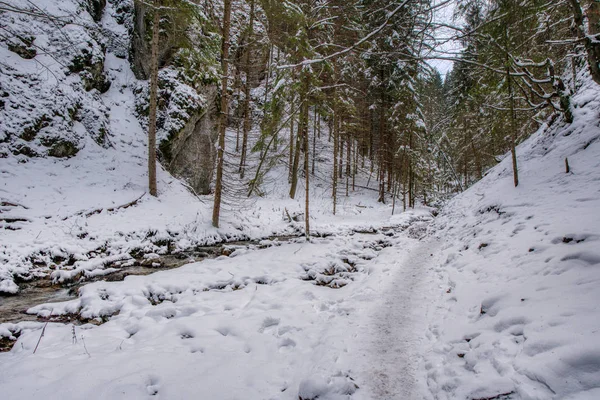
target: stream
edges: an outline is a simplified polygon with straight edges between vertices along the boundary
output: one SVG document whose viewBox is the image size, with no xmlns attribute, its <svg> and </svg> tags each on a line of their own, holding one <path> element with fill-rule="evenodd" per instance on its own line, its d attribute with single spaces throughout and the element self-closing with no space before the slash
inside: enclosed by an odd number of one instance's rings
<svg viewBox="0 0 600 400">
<path fill-rule="evenodd" d="M 302 234 L 279 235 L 261 239 L 226 242 L 203 246 L 198 246 L 188 250 L 162 255 L 157 258 L 153 258 L 151 263 L 144 262 L 143 254 L 135 257 L 135 265 L 120 267 L 115 271 L 104 275 L 100 275 L 62 283 L 53 282 L 49 276 L 28 281 L 19 282 L 20 292 L 15 295 L 0 295 L 0 323 L 16 323 L 22 321 L 49 321 L 35 315 L 27 314 L 27 310 L 39 304 L 67 301 L 77 297 L 80 288 L 95 281 L 121 281 L 131 275 L 147 275 L 157 272 L 177 268 L 187 264 L 215 258 L 221 256 L 228 256 L 238 249 L 248 249 L 259 250 L 282 244 L 305 239 Z M 370 234 L 383 233 L 386 237 L 402 231 L 409 229 L 409 236 L 421 237 L 423 233 L 419 227 L 426 226 L 427 220 L 418 221 L 407 226 L 398 226 L 380 227 L 379 229 L 353 230 L 348 234 Z M 73 316 L 50 320 L 54 322 L 67 322 L 78 324 L 91 321 L 82 321 Z M 0 351 L 8 351 L 13 343 L 3 344 L 0 337 Z M 331 236 L 329 234 L 316 234 L 314 238 Z M 412 228 L 419 228 L 412 232 Z"/>
<path fill-rule="evenodd" d="M 193 249 L 172 254 L 161 255 L 158 259 L 153 259 L 154 262 L 159 262 L 161 266 L 142 265 L 143 258 L 136 259 L 135 265 L 120 268 L 116 271 L 108 274 L 79 280 L 61 283 L 54 283 L 50 277 L 32 280 L 19 283 L 20 291 L 15 295 L 0 295 L 0 323 L 14 323 L 22 321 L 45 321 L 35 315 L 25 313 L 30 308 L 39 304 L 68 301 L 76 297 L 80 288 L 95 281 L 121 281 L 131 275 L 148 275 L 160 271 L 177 268 L 186 264 L 197 262 L 207 259 L 212 259 L 223 255 L 228 256 L 237 249 L 263 249 L 273 246 L 261 244 L 262 240 L 248 240 L 244 241 L 226 242 L 208 246 L 200 246 Z M 298 236 L 289 235 L 266 238 L 266 240 L 284 243 L 298 239 Z M 78 323 L 75 320 L 69 322 Z"/>
</svg>

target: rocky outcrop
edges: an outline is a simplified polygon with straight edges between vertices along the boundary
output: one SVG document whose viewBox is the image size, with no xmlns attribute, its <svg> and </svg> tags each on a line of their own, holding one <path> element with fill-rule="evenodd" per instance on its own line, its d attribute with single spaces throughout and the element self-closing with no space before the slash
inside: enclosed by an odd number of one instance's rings
<svg viewBox="0 0 600 400">
<path fill-rule="evenodd" d="M 142 2 L 134 1 L 133 28 L 130 57 L 133 71 L 137 79 L 148 79 L 151 62 L 151 52 L 150 41 L 152 25 L 151 27 L 152 16 L 148 6 Z M 172 39 L 173 35 L 171 31 L 172 27 L 167 26 L 161 32 L 159 44 L 159 69 L 170 63 L 172 56 L 177 49 L 177 44 Z"/>
<path fill-rule="evenodd" d="M 210 86 L 204 94 L 207 101 L 208 107 L 193 115 L 182 130 L 168 140 L 163 141 L 160 146 L 161 154 L 165 154 L 166 167 L 174 175 L 185 180 L 196 194 L 208 194 L 211 190 L 210 186 L 213 176 L 213 172 L 216 154 L 215 144 L 217 139 L 217 90 L 215 86 Z"/>
<path fill-rule="evenodd" d="M 102 19 L 102 14 L 106 5 L 106 0 L 87 0 L 86 5 L 87 10 L 94 20 L 94 21 L 98 22 Z"/>
<path fill-rule="evenodd" d="M 76 54 L 71 61 L 71 64 L 67 67 L 71 73 L 79 73 L 83 86 L 86 91 L 90 91 L 93 89 L 97 89 L 100 93 L 104 93 L 109 90 L 111 83 L 104 71 L 104 52 L 100 58 L 87 49 L 82 49 L 80 54 Z"/>
<path fill-rule="evenodd" d="M 96 23 L 103 17 L 107 0 L 64 0 L 40 13 L 33 1 L 29 3 L 18 0 L 7 0 L 7 11 L 0 13 L 0 26 L 6 26 L 6 34 L 0 38 L 0 46 L 3 50 L 3 58 L 0 69 L 0 158 L 15 156 L 25 163 L 29 157 L 50 157 L 65 158 L 74 156 L 86 144 L 88 136 L 102 147 L 110 147 L 109 110 L 100 95 L 109 89 L 111 82 L 105 68 L 107 41 L 105 37 L 115 37 L 114 33 L 106 31 Z M 16 10 L 23 8 L 23 12 L 9 11 L 11 6 Z M 77 10 L 77 14 L 64 12 L 71 9 Z M 76 128 L 80 122 L 85 129 Z"/>
<path fill-rule="evenodd" d="M 198 78 L 206 75 L 199 68 L 198 60 L 212 55 L 199 53 L 206 50 L 196 42 L 192 48 L 183 46 L 191 41 L 181 37 L 183 29 L 179 27 L 179 32 L 174 32 L 171 20 L 182 17 L 166 14 L 162 19 L 159 52 L 159 96 L 158 137 L 159 159 L 165 168 L 175 176 L 187 182 L 190 188 L 197 194 L 210 194 L 216 153 L 215 144 L 217 139 L 218 93 L 217 80 Z M 148 79 L 151 62 L 150 40 L 152 27 L 152 10 L 143 2 L 134 2 L 133 28 L 130 53 L 130 62 L 137 79 Z M 136 109 L 140 117 L 145 120 L 148 114 L 148 91 L 144 82 L 144 87 L 136 91 L 137 101 Z"/>
</svg>

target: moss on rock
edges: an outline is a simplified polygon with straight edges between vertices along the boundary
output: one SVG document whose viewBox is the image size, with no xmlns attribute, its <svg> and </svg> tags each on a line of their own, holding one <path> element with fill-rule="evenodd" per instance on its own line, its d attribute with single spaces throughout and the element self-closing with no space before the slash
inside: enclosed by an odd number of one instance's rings
<svg viewBox="0 0 600 400">
<path fill-rule="evenodd" d="M 48 152 L 48 156 L 59 158 L 66 158 L 71 157 L 77 154 L 79 150 L 75 144 L 69 141 L 62 139 L 57 139 L 49 146 L 50 148 Z M 50 143 L 47 138 L 43 143 L 45 145 L 51 144 Z"/>
<path fill-rule="evenodd" d="M 24 128 L 23 133 L 19 136 L 23 139 L 27 141 L 32 141 L 37 136 L 41 129 L 45 128 L 50 124 L 51 120 L 48 116 L 44 114 L 39 118 L 34 121 L 31 125 Z"/>
</svg>

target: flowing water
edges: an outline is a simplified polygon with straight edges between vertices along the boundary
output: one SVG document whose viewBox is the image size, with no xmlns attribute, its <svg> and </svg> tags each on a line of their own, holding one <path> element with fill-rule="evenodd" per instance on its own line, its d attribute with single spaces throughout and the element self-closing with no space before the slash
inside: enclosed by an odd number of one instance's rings
<svg viewBox="0 0 600 400">
<path fill-rule="evenodd" d="M 27 321 L 37 321 L 41 320 L 36 316 L 25 313 L 30 308 L 40 304 L 70 300 L 77 296 L 79 288 L 92 282 L 101 280 L 108 281 L 121 281 L 130 275 L 148 275 L 155 272 L 176 268 L 186 264 L 231 254 L 235 249 L 242 248 L 260 249 L 270 247 L 269 245 L 263 245 L 258 241 L 244 241 L 230 242 L 208 246 L 197 247 L 189 251 L 185 251 L 174 254 L 163 255 L 151 261 L 160 263 L 160 266 L 143 265 L 140 258 L 135 265 L 128 267 L 123 267 L 112 273 L 83 280 L 70 282 L 62 284 L 53 283 L 49 277 L 19 283 L 20 289 L 19 294 L 6 296 L 0 295 L 0 323 Z M 297 239 L 297 236 L 270 237 L 269 240 L 276 240 L 283 243 Z"/>
</svg>

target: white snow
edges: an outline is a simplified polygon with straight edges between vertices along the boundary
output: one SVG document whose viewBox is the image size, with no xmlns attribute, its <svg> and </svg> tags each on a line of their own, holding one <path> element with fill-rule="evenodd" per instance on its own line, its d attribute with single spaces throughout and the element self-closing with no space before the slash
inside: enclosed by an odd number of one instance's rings
<svg viewBox="0 0 600 400">
<path fill-rule="evenodd" d="M 222 257 L 143 277 L 131 276 L 120 282 L 95 282 L 82 288 L 77 299 L 68 302 L 43 304 L 28 311 L 44 316 L 76 312 L 86 319 L 102 318 L 109 321 L 99 326 L 49 323 L 36 354 L 32 354 L 40 335 L 42 323 L 3 324 L 3 329 L 22 334 L 12 351 L 0 356 L 0 383 L 5 393 L 17 393 L 24 398 L 60 394 L 61 398 L 146 398 L 150 393 L 164 398 L 281 399 L 316 398 L 323 399 L 372 398 L 373 386 L 368 378 L 370 366 L 380 361 L 370 353 L 368 339 L 357 340 L 359 330 L 371 326 L 372 310 L 380 308 L 380 293 L 387 291 L 393 275 L 401 272 L 399 259 L 419 243 L 407 233 L 420 234 L 431 215 L 427 210 L 407 213 L 420 228 L 402 233 L 354 234 L 287 244 L 262 250 L 241 251 L 229 257 Z M 346 271 L 330 270 L 332 266 L 347 265 Z M 307 270 L 321 271 L 313 281 Z"/>
<path fill-rule="evenodd" d="M 514 399 L 597 399 L 600 395 L 600 292 L 597 287 L 600 280 L 600 142 L 598 87 L 581 74 L 580 78 L 585 83 L 573 99 L 575 122 L 569 126 L 557 121 L 552 127 L 544 127 L 519 147 L 520 185 L 513 188 L 510 158 L 506 158 L 481 181 L 449 203 L 436 222 L 436 236 L 445 241 L 440 256 L 443 262 L 435 268 L 439 285 L 436 316 L 432 321 L 428 334 L 432 341 L 432 351 L 426 358 L 425 366 L 430 388 L 438 399 L 507 398 Z M 566 173 L 565 160 L 567 156 L 572 172 Z M 504 393 L 512 393 L 505 397 L 494 397 Z"/>
<path fill-rule="evenodd" d="M 73 301 L 37 305 L 28 311 L 45 318 L 77 315 L 85 324 L 30 322 L 0 324 L 0 337 L 19 338 L 10 352 L 0 354 L 0 385 L 3 398 L 178 399 L 441 399 L 584 400 L 600 398 L 600 184 L 600 99 L 598 87 L 580 72 L 581 87 L 573 99 L 575 123 L 545 126 L 519 147 L 520 186 L 513 188 L 510 158 L 505 159 L 481 181 L 448 203 L 430 227 L 431 210 L 425 207 L 391 216 L 391 205 L 376 204 L 375 192 L 359 191 L 340 197 L 337 216 L 331 215 L 329 146 L 325 129 L 318 146 L 320 165 L 311 185 L 311 222 L 314 232 L 333 236 L 284 243 L 263 239 L 261 248 L 237 246 L 231 255 L 145 276 L 130 276 L 121 282 L 95 282 L 83 287 Z M 285 215 L 303 212 L 303 187 L 294 201 L 288 198 L 287 168 L 284 161 L 268 172 L 263 186 L 268 195 L 250 200 L 228 199 L 220 230 L 210 227 L 211 196 L 196 197 L 164 170 L 159 169 L 159 198 L 146 195 L 146 134 L 134 114 L 136 81 L 127 62 L 108 50 L 105 68 L 113 83 L 109 91 L 90 100 L 107 109 L 111 148 L 98 146 L 82 122 L 66 129 L 79 140 L 80 152 L 71 159 L 0 157 L 0 292 L 17 293 L 15 279 L 49 275 L 57 282 L 112 273 L 117 259 L 129 266 L 131 250 L 142 249 L 151 263 L 167 251 L 161 240 L 171 237 L 177 250 L 228 239 L 261 239 L 276 234 L 302 233 L 302 224 L 288 221 Z M 35 62 L 21 60 L 1 47 L 2 68 L 35 68 Z M 103 24 L 114 31 L 124 30 L 105 14 Z M 22 113 L 5 124 L 17 130 Z M 48 1 L 59 12 L 63 2 Z M 359 176 L 361 186 L 368 180 L 368 172 Z M 57 90 L 57 108 L 65 97 Z M 248 165 L 255 165 L 257 154 L 251 154 Z M 73 257 L 69 264 L 52 260 Z M 564 172 L 567 156 L 572 172 Z M 118 207 L 138 199 L 130 208 Z"/>
</svg>

